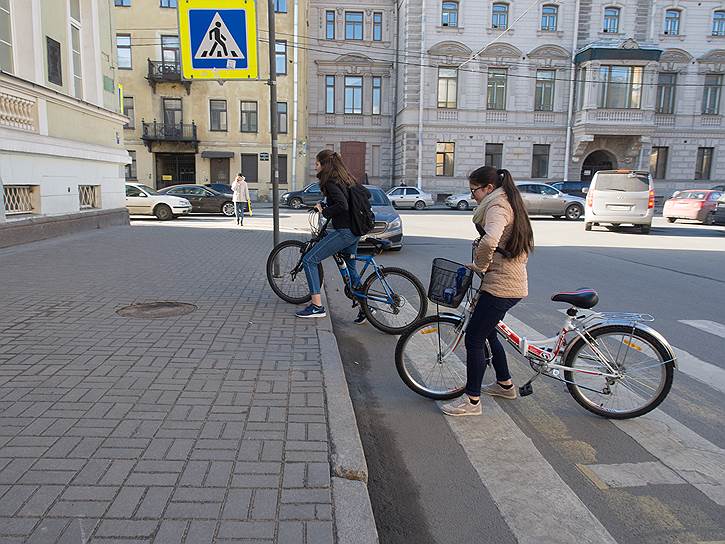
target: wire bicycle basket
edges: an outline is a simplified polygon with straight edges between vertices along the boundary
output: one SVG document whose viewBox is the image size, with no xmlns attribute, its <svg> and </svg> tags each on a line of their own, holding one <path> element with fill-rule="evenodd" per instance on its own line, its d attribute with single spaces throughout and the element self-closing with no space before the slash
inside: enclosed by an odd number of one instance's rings
<svg viewBox="0 0 725 544">
<path fill-rule="evenodd" d="M 463 265 L 443 258 L 437 258 L 433 260 L 430 281 L 428 291 L 428 297 L 430 301 L 442 306 L 452 308 L 457 308 L 461 303 L 468 292 L 471 285 L 473 273 Z"/>
</svg>

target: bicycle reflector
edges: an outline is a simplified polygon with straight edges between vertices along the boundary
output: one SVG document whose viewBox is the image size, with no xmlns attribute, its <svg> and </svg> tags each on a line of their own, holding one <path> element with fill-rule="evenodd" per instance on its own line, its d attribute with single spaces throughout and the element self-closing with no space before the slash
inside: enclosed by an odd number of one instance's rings
<svg viewBox="0 0 725 544">
<path fill-rule="evenodd" d="M 623 343 L 630 348 L 641 352 L 642 350 L 642 348 L 638 345 L 632 342 L 627 340 L 623 340 Z"/>
</svg>

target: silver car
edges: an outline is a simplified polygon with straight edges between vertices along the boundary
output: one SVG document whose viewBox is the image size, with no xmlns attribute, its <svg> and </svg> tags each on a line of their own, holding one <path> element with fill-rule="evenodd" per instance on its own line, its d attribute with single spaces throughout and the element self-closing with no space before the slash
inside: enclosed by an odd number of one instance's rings
<svg viewBox="0 0 725 544">
<path fill-rule="evenodd" d="M 466 192 L 452 195 L 446 198 L 445 203 L 447 207 L 451 208 L 455 208 L 461 210 L 467 210 L 472 209 L 477 207 L 477 204 L 475 200 L 472 196 L 470 192 Z"/>
<path fill-rule="evenodd" d="M 566 217 L 567 220 L 579 220 L 584 213 L 585 207 L 585 199 L 571 195 L 566 194 L 544 183 L 527 182 L 517 183 L 517 185 L 529 215 L 549 215 L 557 218 Z"/>
<path fill-rule="evenodd" d="M 428 206 L 432 206 L 434 202 L 432 195 L 424 192 L 416 187 L 401 186 L 393 188 L 386 193 L 394 208 L 402 208 L 407 207 L 421 210 Z"/>
</svg>

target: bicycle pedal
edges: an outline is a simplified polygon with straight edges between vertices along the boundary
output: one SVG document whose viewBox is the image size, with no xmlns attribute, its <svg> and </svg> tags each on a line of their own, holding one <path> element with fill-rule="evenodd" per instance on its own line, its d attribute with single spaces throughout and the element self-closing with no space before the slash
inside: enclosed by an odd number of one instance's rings
<svg viewBox="0 0 725 544">
<path fill-rule="evenodd" d="M 532 384 L 528 383 L 518 388 L 520 389 L 519 390 L 519 395 L 522 397 L 528 396 L 532 394 L 533 394 L 533 389 Z"/>
</svg>

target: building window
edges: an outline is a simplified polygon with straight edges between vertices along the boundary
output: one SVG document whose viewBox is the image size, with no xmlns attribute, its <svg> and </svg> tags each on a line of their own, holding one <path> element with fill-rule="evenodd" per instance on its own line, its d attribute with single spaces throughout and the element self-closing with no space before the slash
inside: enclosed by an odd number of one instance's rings
<svg viewBox="0 0 725 544">
<path fill-rule="evenodd" d="M 287 75 L 287 41 L 275 41 L 275 67 L 277 75 Z"/>
<path fill-rule="evenodd" d="M 11 30 L 11 24 L 9 0 L 0 0 L 0 70 L 12 73 L 13 69 L 12 39 Z"/>
<path fill-rule="evenodd" d="M 47 43 L 47 56 L 48 72 L 47 76 L 49 82 L 57 85 L 62 86 L 61 48 L 60 43 L 49 37 L 46 37 Z"/>
<path fill-rule="evenodd" d="M 81 22 L 80 0 L 70 0 L 70 17 L 74 20 L 79 23 Z M 0 1 L 0 5 L 4 5 L 2 1 Z"/>
<path fill-rule="evenodd" d="M 558 7 L 551 5 L 545 5 L 542 9 L 541 27 L 541 31 L 548 32 L 556 32 L 558 24 Z"/>
<path fill-rule="evenodd" d="M 177 0 L 160 0 L 160 7 L 165 8 L 177 8 Z"/>
<path fill-rule="evenodd" d="M 711 170 L 714 148 L 710 147 L 698 147 L 695 177 L 696 180 L 707 180 L 711 179 Z"/>
<path fill-rule="evenodd" d="M 335 11 L 329 9 L 326 13 L 326 40 L 335 40 L 335 24 L 336 20 Z"/>
<path fill-rule="evenodd" d="M 114 0 L 114 5 L 118 7 L 130 7 L 131 5 L 131 0 Z"/>
<path fill-rule="evenodd" d="M 666 171 L 668 155 L 668 147 L 658 147 L 652 147 L 650 158 L 650 172 L 654 179 L 666 179 Z"/>
<path fill-rule="evenodd" d="M 288 107 L 287 102 L 277 102 L 278 127 L 279 134 L 284 134 L 288 133 Z"/>
<path fill-rule="evenodd" d="M 210 131 L 227 131 L 227 104 L 226 100 L 209 100 L 210 110 Z"/>
<path fill-rule="evenodd" d="M 166 130 L 176 127 L 180 129 L 183 122 L 183 117 L 182 100 L 178 98 L 163 98 L 163 106 L 164 124 L 167 125 Z"/>
<path fill-rule="evenodd" d="M 80 27 L 73 21 L 70 26 L 71 35 L 72 64 L 73 90 L 75 98 L 82 99 L 83 95 L 82 65 L 81 60 L 81 34 Z"/>
<path fill-rule="evenodd" d="M 116 34 L 116 41 L 118 61 L 118 69 L 132 69 L 131 35 Z"/>
<path fill-rule="evenodd" d="M 287 13 L 288 9 L 287 8 L 287 0 L 275 0 L 274 9 L 275 13 Z"/>
<path fill-rule="evenodd" d="M 382 77 L 376 76 L 372 78 L 372 115 L 381 115 L 382 91 Z"/>
<path fill-rule="evenodd" d="M 454 174 L 455 143 L 449 142 L 438 142 L 436 145 L 436 176 L 452 177 Z"/>
<path fill-rule="evenodd" d="M 548 173 L 549 161 L 550 145 L 535 144 L 533 145 L 532 164 L 532 178 L 548 178 Z"/>
<path fill-rule="evenodd" d="M 101 208 L 101 189 L 100 185 L 78 185 L 79 205 L 80 210 L 89 209 L 96 209 Z"/>
<path fill-rule="evenodd" d="M 458 27 L 458 19 L 459 5 L 457 1 L 443 1 L 442 4 L 442 12 L 441 25 L 444 27 Z"/>
<path fill-rule="evenodd" d="M 491 68 L 488 72 L 487 101 L 487 108 L 491 110 L 506 110 L 507 69 Z"/>
<path fill-rule="evenodd" d="M 288 184 L 288 156 L 285 154 L 278 154 L 279 181 L 280 184 Z"/>
<path fill-rule="evenodd" d="M 499 29 L 504 30 L 508 28 L 509 8 L 508 4 L 502 3 L 494 3 L 492 9 L 492 27 L 495 29 Z"/>
<path fill-rule="evenodd" d="M 438 108 L 456 109 L 457 105 L 457 81 L 458 73 L 456 68 L 439 67 L 438 72 Z"/>
<path fill-rule="evenodd" d="M 345 40 L 363 40 L 363 12 L 345 12 Z"/>
<path fill-rule="evenodd" d="M 658 76 L 657 101 L 656 106 L 656 112 L 662 114 L 673 114 L 675 111 L 675 102 L 677 73 L 661 72 Z"/>
<path fill-rule="evenodd" d="M 643 67 L 615 66 L 602 66 L 600 69 L 600 107 L 612 109 L 636 109 L 640 108 L 642 89 L 642 83 Z"/>
<path fill-rule="evenodd" d="M 329 114 L 335 114 L 335 75 L 329 75 L 325 77 L 325 112 Z"/>
<path fill-rule="evenodd" d="M 587 72 L 586 68 L 580 68 L 577 74 L 577 78 L 575 90 L 576 94 L 576 106 L 578 111 L 582 110 L 584 106 L 584 102 L 586 85 L 586 80 Z"/>
<path fill-rule="evenodd" d="M 255 101 L 243 101 L 240 103 L 241 121 L 240 131 L 244 133 L 258 133 L 258 103 Z"/>
<path fill-rule="evenodd" d="M 344 110 L 345 114 L 362 114 L 362 102 L 363 78 L 355 76 L 345 76 L 345 92 L 344 97 L 345 101 Z"/>
<path fill-rule="evenodd" d="M 606 33 L 619 33 L 619 28 L 620 15 L 621 9 L 614 7 L 606 7 L 604 13 L 604 24 L 603 31 Z"/>
<path fill-rule="evenodd" d="M 535 111 L 553 111 L 554 107 L 555 76 L 556 72 L 553 70 L 538 70 L 537 74 L 535 94 Z"/>
<path fill-rule="evenodd" d="M 665 23 L 664 34 L 669 35 L 673 35 L 675 36 L 680 34 L 680 26 L 681 14 L 680 10 L 672 9 L 666 10 L 665 17 Z"/>
<path fill-rule="evenodd" d="M 128 152 L 131 159 L 131 163 L 125 165 L 125 180 L 137 180 L 137 170 L 136 155 L 136 151 L 129 150 Z"/>
<path fill-rule="evenodd" d="M 725 11 L 715 11 L 713 15 L 713 19 L 712 36 L 725 36 Z"/>
<path fill-rule="evenodd" d="M 373 41 L 382 41 L 383 20 L 383 16 L 382 12 L 373 12 Z"/>
<path fill-rule="evenodd" d="M 124 115 L 129 118 L 129 122 L 124 125 L 124 128 L 131 129 L 135 129 L 135 115 L 134 98 L 129 96 L 124 96 L 123 101 Z"/>
<path fill-rule="evenodd" d="M 178 36 L 174 35 L 162 35 L 161 38 L 162 61 L 166 64 L 170 64 L 176 67 L 179 63 L 180 55 L 180 41 Z"/>
<path fill-rule="evenodd" d="M 722 83 L 722 74 L 707 74 L 705 77 L 703 96 L 703 101 L 702 114 L 717 115 L 720 113 L 720 102 Z"/>
<path fill-rule="evenodd" d="M 493 167 L 497 169 L 501 169 L 503 161 L 503 144 L 497 143 L 487 143 L 485 146 L 485 165 Z"/>
<path fill-rule="evenodd" d="M 247 183 L 258 183 L 259 179 L 258 174 L 258 158 L 257 154 L 241 154 L 241 173 L 245 176 Z"/>
</svg>

